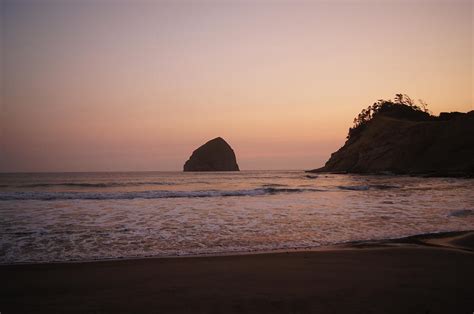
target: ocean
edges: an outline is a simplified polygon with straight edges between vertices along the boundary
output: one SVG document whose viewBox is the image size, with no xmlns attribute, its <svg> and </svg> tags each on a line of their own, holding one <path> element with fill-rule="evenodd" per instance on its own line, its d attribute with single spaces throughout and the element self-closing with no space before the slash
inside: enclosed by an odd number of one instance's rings
<svg viewBox="0 0 474 314">
<path fill-rule="evenodd" d="M 312 248 L 353 241 L 397 238 L 417 234 L 474 229 L 474 180 L 457 178 L 424 178 L 405 176 L 372 176 L 333 174 L 309 174 L 302 171 L 243 171 L 230 173 L 152 172 L 68 173 L 0 174 L 0 264 L 100 260 L 145 257 L 157 257 L 239 253 Z"/>
</svg>

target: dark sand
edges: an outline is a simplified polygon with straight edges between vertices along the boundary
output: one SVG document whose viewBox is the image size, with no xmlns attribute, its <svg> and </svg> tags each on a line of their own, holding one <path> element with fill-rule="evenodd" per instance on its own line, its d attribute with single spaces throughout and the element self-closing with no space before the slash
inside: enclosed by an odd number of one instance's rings
<svg viewBox="0 0 474 314">
<path fill-rule="evenodd" d="M 472 313 L 474 309 L 474 259 L 473 246 L 474 232 L 407 238 L 393 241 L 358 244 L 315 251 L 212 257 L 172 258 L 158 258 L 97 262 L 0 266 L 0 310 L 1 314 L 36 312 L 118 313 L 125 312 L 188 313 L 421 313 Z"/>
</svg>

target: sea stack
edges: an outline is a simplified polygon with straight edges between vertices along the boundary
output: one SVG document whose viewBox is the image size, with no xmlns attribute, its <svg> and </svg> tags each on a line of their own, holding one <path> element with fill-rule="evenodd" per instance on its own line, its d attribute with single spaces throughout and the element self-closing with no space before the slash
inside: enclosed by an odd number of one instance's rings
<svg viewBox="0 0 474 314">
<path fill-rule="evenodd" d="M 209 141 L 195 150 L 184 165 L 183 170 L 186 171 L 240 171 L 236 161 L 236 157 L 234 152 L 230 145 L 221 137 L 218 137 Z"/>
</svg>

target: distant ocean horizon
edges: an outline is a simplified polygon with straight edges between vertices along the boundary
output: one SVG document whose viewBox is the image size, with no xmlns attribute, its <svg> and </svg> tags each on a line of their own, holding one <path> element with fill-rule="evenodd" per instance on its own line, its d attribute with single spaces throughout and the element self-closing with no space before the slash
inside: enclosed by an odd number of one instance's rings
<svg viewBox="0 0 474 314">
<path fill-rule="evenodd" d="M 0 175 L 5 174 L 5 175 L 24 174 L 92 174 L 115 173 L 180 173 L 185 171 L 181 170 L 117 170 L 109 171 L 105 170 L 103 171 L 99 170 L 73 171 L 0 171 Z M 302 168 L 280 169 L 242 169 L 238 171 L 203 171 L 200 173 L 221 173 L 244 172 L 259 172 L 263 171 L 267 172 L 290 171 L 301 171 L 305 172 L 316 168 L 314 166 L 309 168 Z M 188 172 L 194 172 L 190 171 Z M 195 172 L 199 171 L 194 171 Z"/>
<path fill-rule="evenodd" d="M 237 172 L 186 172 L 174 171 L 31 173 L 0 173 L 0 264 L 98 260 L 108 259 L 238 253 L 318 247 L 352 241 L 386 239 L 426 233 L 471 230 L 474 225 L 474 180 L 458 178 L 426 178 L 386 175 L 312 174 L 299 170 L 248 170 Z"/>
</svg>

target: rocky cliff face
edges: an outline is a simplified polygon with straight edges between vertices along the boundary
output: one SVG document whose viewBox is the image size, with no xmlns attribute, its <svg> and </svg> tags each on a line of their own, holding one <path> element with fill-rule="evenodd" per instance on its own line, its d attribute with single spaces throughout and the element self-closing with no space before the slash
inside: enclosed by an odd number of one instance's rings
<svg viewBox="0 0 474 314">
<path fill-rule="evenodd" d="M 371 120 L 346 141 L 345 145 L 332 155 L 324 167 L 310 171 L 313 172 L 381 173 L 388 172 L 399 174 L 407 174 L 445 176 L 474 176 L 474 111 L 467 113 L 443 113 L 438 117 L 427 115 L 417 115 L 402 113 L 397 108 L 384 112 L 380 112 Z"/>
<path fill-rule="evenodd" d="M 220 137 L 214 139 L 209 141 L 194 151 L 188 161 L 184 165 L 184 171 L 239 171 L 239 169 L 234 151 L 226 141 Z"/>
</svg>

